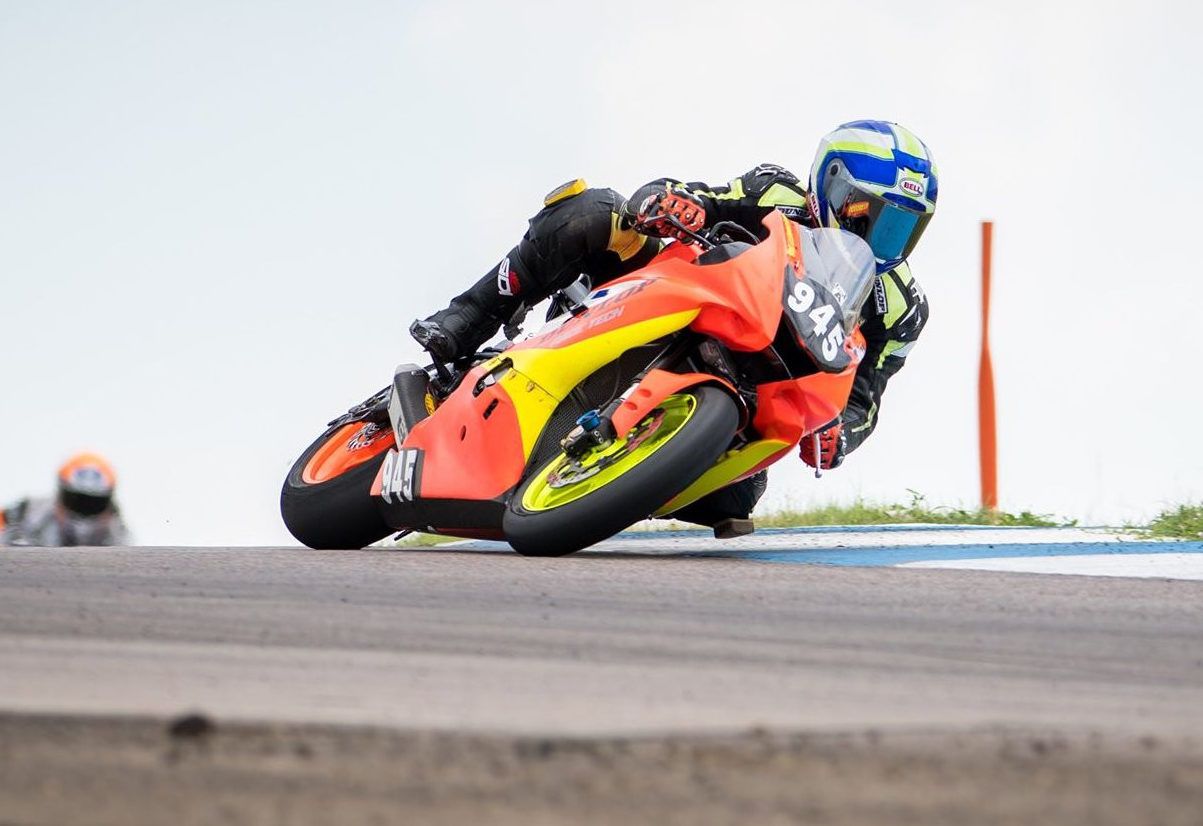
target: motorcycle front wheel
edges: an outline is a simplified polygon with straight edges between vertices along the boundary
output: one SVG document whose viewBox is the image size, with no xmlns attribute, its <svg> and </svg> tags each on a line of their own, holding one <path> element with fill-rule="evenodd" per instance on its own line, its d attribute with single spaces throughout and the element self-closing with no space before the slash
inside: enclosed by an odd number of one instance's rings
<svg viewBox="0 0 1203 826">
<path fill-rule="evenodd" d="M 503 519 L 503 531 L 511 547 L 526 556 L 559 556 L 569 554 L 609 537 L 648 516 L 685 489 L 723 454 L 737 430 L 739 417 L 737 405 L 725 391 L 714 387 L 698 387 L 668 397 L 621 439 L 576 458 L 560 453 L 532 474 L 515 491 Z"/>
<path fill-rule="evenodd" d="M 387 536 L 392 530 L 380 515 L 371 495 L 371 487 L 389 449 L 395 442 L 392 428 L 371 422 L 359 421 L 332 426 L 309 446 L 292 466 L 285 480 L 281 493 L 281 515 L 288 530 L 302 544 L 315 549 L 356 549 L 365 547 Z"/>
</svg>

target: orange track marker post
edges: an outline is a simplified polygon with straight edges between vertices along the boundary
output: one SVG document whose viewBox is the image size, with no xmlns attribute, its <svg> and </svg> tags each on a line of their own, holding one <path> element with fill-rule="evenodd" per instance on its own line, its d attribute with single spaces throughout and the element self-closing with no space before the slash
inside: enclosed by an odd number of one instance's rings
<svg viewBox="0 0 1203 826">
<path fill-rule="evenodd" d="M 989 343 L 989 316 L 991 273 L 992 221 L 982 221 L 982 323 L 981 350 L 979 370 L 979 443 L 982 508 L 995 513 L 998 508 L 996 434 L 994 385 Z"/>
</svg>

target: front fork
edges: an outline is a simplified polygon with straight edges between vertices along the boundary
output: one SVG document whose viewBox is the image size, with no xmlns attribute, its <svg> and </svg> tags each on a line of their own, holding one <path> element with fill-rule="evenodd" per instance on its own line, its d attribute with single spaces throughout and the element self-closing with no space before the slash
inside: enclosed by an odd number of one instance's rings
<svg viewBox="0 0 1203 826">
<path fill-rule="evenodd" d="M 609 445 L 616 439 L 623 437 L 669 396 L 686 388 L 703 384 L 719 384 L 732 396 L 740 408 L 742 428 L 751 418 L 747 402 L 733 383 L 723 376 L 702 372 L 673 373 L 668 368 L 679 365 L 689 353 L 706 343 L 694 335 L 683 335 L 670 342 L 632 381 L 626 390 L 603 408 L 588 411 L 577 420 L 576 425 L 561 442 L 561 446 L 568 456 L 579 458 L 591 450 Z"/>
</svg>

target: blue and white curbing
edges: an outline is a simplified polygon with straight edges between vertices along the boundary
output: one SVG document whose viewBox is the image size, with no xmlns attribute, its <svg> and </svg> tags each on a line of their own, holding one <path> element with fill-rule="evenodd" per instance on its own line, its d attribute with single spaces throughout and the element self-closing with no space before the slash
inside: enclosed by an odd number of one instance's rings
<svg viewBox="0 0 1203 826">
<path fill-rule="evenodd" d="M 1203 541 L 1155 541 L 1120 529 L 1067 527 L 1050 528 L 927 525 L 833 526 L 798 528 L 759 529 L 754 535 L 717 541 L 705 530 L 655 530 L 626 532 L 580 553 L 611 553 L 657 556 L 716 557 L 765 562 L 861 566 L 893 566 L 913 568 L 949 568 L 993 571 L 1203 580 Z M 491 551 L 509 549 L 504 543 L 470 541 L 442 547 L 449 549 Z"/>
</svg>

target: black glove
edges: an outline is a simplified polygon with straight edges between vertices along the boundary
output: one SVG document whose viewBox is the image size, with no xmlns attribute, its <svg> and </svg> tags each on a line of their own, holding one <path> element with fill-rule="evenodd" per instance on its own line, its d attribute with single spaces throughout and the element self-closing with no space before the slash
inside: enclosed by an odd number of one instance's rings
<svg viewBox="0 0 1203 826">
<path fill-rule="evenodd" d="M 649 195 L 633 208 L 633 228 L 642 234 L 654 237 L 670 237 L 685 242 L 691 240 L 689 234 L 675 227 L 668 219 L 673 218 L 689 231 L 696 232 L 705 226 L 706 212 L 701 199 L 682 188 L 675 188 L 670 184 L 666 184 L 665 189 Z"/>
</svg>

